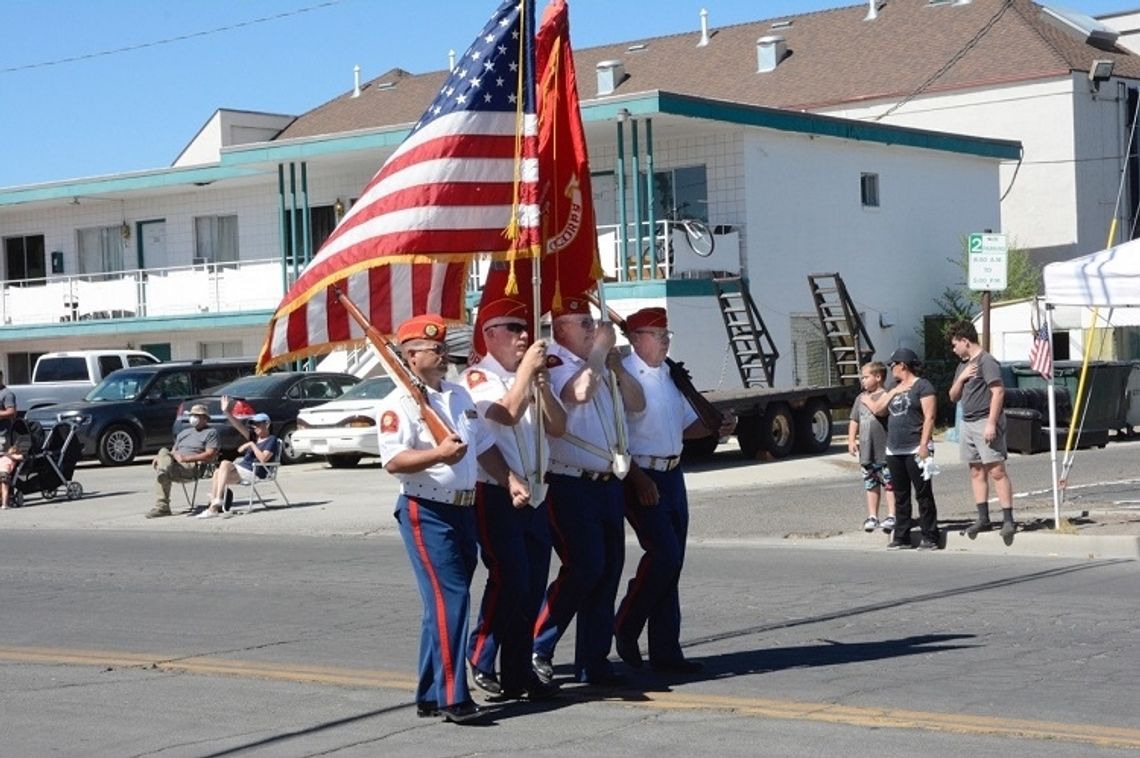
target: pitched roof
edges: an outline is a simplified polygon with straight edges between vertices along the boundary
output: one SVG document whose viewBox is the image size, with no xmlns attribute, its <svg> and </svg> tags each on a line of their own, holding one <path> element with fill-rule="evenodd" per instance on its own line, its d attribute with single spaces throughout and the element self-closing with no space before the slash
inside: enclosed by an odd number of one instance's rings
<svg viewBox="0 0 1140 758">
<path fill-rule="evenodd" d="M 972 0 L 967 4 L 933 3 L 928 0 L 889 0 L 881 5 L 876 19 L 867 21 L 867 3 L 829 10 L 713 28 L 708 46 L 698 47 L 699 31 L 575 50 L 580 96 L 584 101 L 597 97 L 595 67 L 600 61 L 622 60 L 627 77 L 612 94 L 619 96 L 654 90 L 791 110 L 820 110 L 877 101 L 892 103 L 919 93 L 929 94 L 1067 76 L 1073 71 L 1088 71 L 1095 59 L 1115 60 L 1115 76 L 1140 79 L 1140 58 L 1121 48 L 1103 49 L 1060 28 L 1032 0 Z M 412 123 L 417 120 L 446 78 L 446 70 L 417 75 L 395 68 L 365 85 L 359 98 L 346 93 L 297 118 L 277 139 L 304 137 Z M 786 39 L 787 53 L 773 72 L 757 73 L 757 38 L 778 34 Z"/>
</svg>

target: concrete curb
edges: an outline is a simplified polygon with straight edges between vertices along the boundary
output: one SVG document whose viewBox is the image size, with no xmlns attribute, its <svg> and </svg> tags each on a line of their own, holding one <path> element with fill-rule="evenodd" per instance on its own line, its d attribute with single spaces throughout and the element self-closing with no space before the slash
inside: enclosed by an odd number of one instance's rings
<svg viewBox="0 0 1140 758">
<path fill-rule="evenodd" d="M 1072 534 L 1052 532 L 1017 532 L 1013 541 L 1008 547 L 996 531 L 978 535 L 974 541 L 957 531 L 943 530 L 945 542 L 942 552 L 1090 559 L 1140 559 L 1140 536 Z M 881 533 L 856 533 L 852 532 L 825 538 L 820 541 L 845 546 L 885 551 L 887 540 Z M 918 536 L 916 531 L 911 537 L 917 545 Z M 808 545 L 810 540 L 802 540 L 796 544 Z"/>
</svg>

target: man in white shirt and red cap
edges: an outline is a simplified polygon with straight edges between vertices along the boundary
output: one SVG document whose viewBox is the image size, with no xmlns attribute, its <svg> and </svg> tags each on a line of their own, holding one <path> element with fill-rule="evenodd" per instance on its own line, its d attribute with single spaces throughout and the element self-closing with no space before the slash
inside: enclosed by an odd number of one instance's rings
<svg viewBox="0 0 1140 758">
<path fill-rule="evenodd" d="M 689 517 L 685 481 L 680 467 L 683 439 L 731 434 L 736 420 L 726 415 L 718 429 L 708 429 L 674 382 L 666 360 L 672 335 L 664 308 L 644 308 L 627 317 L 624 329 L 634 351 L 622 361 L 627 371 L 638 380 L 646 400 L 646 411 L 629 413 L 629 444 L 632 462 L 626 485 L 625 514 L 645 551 L 618 610 L 614 629 L 618 655 L 634 669 L 644 666 L 637 640 L 647 624 L 650 666 L 659 672 L 684 674 L 699 671 L 702 665 L 684 658 L 679 641 L 681 617 L 678 584 L 684 557 Z"/>
<path fill-rule="evenodd" d="M 438 315 L 428 314 L 410 319 L 398 327 L 396 337 L 409 369 L 421 383 L 425 408 L 410 391 L 400 385 L 381 402 L 377 416 L 380 454 L 386 469 L 401 481 L 401 493 L 396 502 L 395 516 L 417 580 L 424 606 L 416 699 L 418 716 L 442 715 L 445 720 L 462 723 L 481 714 L 470 698 L 464 661 L 468 635 L 469 588 L 477 560 L 474 508 L 477 472 L 480 467 L 506 489 L 517 504 L 525 504 L 530 498 L 526 485 L 511 472 L 479 417 L 469 394 L 460 386 L 446 381 L 446 324 Z M 453 430 L 444 439 L 436 441 L 423 419 L 430 409 Z"/>
<path fill-rule="evenodd" d="M 477 622 L 469 640 L 468 655 L 474 685 L 492 696 L 539 698 L 553 694 L 553 685 L 539 681 L 531 668 L 533 629 L 546 586 L 550 566 L 551 542 L 546 504 L 538 490 L 549 461 L 548 443 L 540 434 L 559 436 L 565 431 L 566 413 L 551 389 L 546 364 L 546 341 L 531 341 L 532 317 L 527 305 L 517 299 L 504 297 L 480 306 L 474 330 L 482 336 L 486 354 L 462 374 L 460 382 L 469 392 L 506 463 L 519 478 L 531 484 L 531 500 L 520 505 L 513 502 L 510 493 L 480 469 L 475 509 L 481 555 L 488 574 Z M 501 662 L 500 675 L 496 675 L 496 658 Z M 541 407 L 542 427 L 537 418 Z"/>
<path fill-rule="evenodd" d="M 548 349 L 547 365 L 554 390 L 567 410 L 566 434 L 550 440 L 551 460 L 548 478 L 550 519 L 554 532 L 554 546 L 562 563 L 558 575 L 548 589 L 536 623 L 532 667 L 544 683 L 553 680 L 552 652 L 576 614 L 577 618 L 574 672 L 575 680 L 596 685 L 617 685 L 623 682 L 608 660 L 613 638 L 614 605 L 624 559 L 623 487 L 614 467 L 616 456 L 628 456 L 617 431 L 625 425 L 621 409 L 615 409 L 608 379 L 613 371 L 625 409 L 636 412 L 646 407 L 637 381 L 622 368 L 612 324 L 596 324 L 588 301 L 583 298 L 564 298 L 552 312 L 554 342 Z"/>
</svg>

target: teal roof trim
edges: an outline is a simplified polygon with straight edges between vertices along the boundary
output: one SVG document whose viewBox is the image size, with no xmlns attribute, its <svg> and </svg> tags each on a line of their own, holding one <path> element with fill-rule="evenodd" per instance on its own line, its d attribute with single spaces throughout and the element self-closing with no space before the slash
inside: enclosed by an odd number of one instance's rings
<svg viewBox="0 0 1140 758">
<path fill-rule="evenodd" d="M 982 138 L 795 111 L 776 109 L 665 92 L 655 92 L 631 96 L 630 100 L 610 100 L 583 106 L 583 119 L 591 122 L 615 120 L 620 110 L 626 107 L 632 116 L 674 115 L 782 131 L 891 145 L 896 145 L 1006 160 L 1016 160 L 1021 157 L 1022 147 L 1019 141 Z"/>
<path fill-rule="evenodd" d="M 212 165 L 186 168 L 172 168 L 103 177 L 88 178 L 24 187 L 18 187 L 0 191 L 0 205 L 12 205 L 29 202 L 64 199 L 80 196 L 122 191 L 141 190 L 175 186 L 208 184 L 216 181 L 264 174 L 263 170 Z"/>
<path fill-rule="evenodd" d="M 279 162 L 302 160 L 319 156 L 365 150 L 396 147 L 412 132 L 409 126 L 384 131 L 341 135 L 332 135 L 310 138 L 302 138 L 286 143 L 258 143 L 254 145 L 230 148 L 222 152 L 221 160 L 223 166 L 236 166 L 250 163 Z"/>
<path fill-rule="evenodd" d="M 180 331 L 234 327 L 268 326 L 273 313 L 271 309 L 236 313 L 202 314 L 176 316 L 127 318 L 32 325 L 9 325 L 0 330 L 0 343 L 59 337 L 80 337 L 102 335 L 143 334 L 153 332 Z"/>
</svg>

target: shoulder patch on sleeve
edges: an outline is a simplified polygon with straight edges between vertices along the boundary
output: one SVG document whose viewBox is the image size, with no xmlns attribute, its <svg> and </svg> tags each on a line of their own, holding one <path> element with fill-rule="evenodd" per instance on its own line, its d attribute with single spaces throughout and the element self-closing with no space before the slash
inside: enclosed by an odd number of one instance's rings
<svg viewBox="0 0 1140 758">
<path fill-rule="evenodd" d="M 383 413 L 380 420 L 380 433 L 395 433 L 399 427 L 399 417 L 394 411 L 388 410 Z"/>
<path fill-rule="evenodd" d="M 480 370 L 469 370 L 466 374 L 466 380 L 468 387 L 473 388 L 483 383 L 487 380 L 485 373 Z"/>
<path fill-rule="evenodd" d="M 546 367 L 551 368 L 563 365 L 563 361 L 559 356 L 555 355 L 548 355 L 546 359 Z"/>
</svg>

